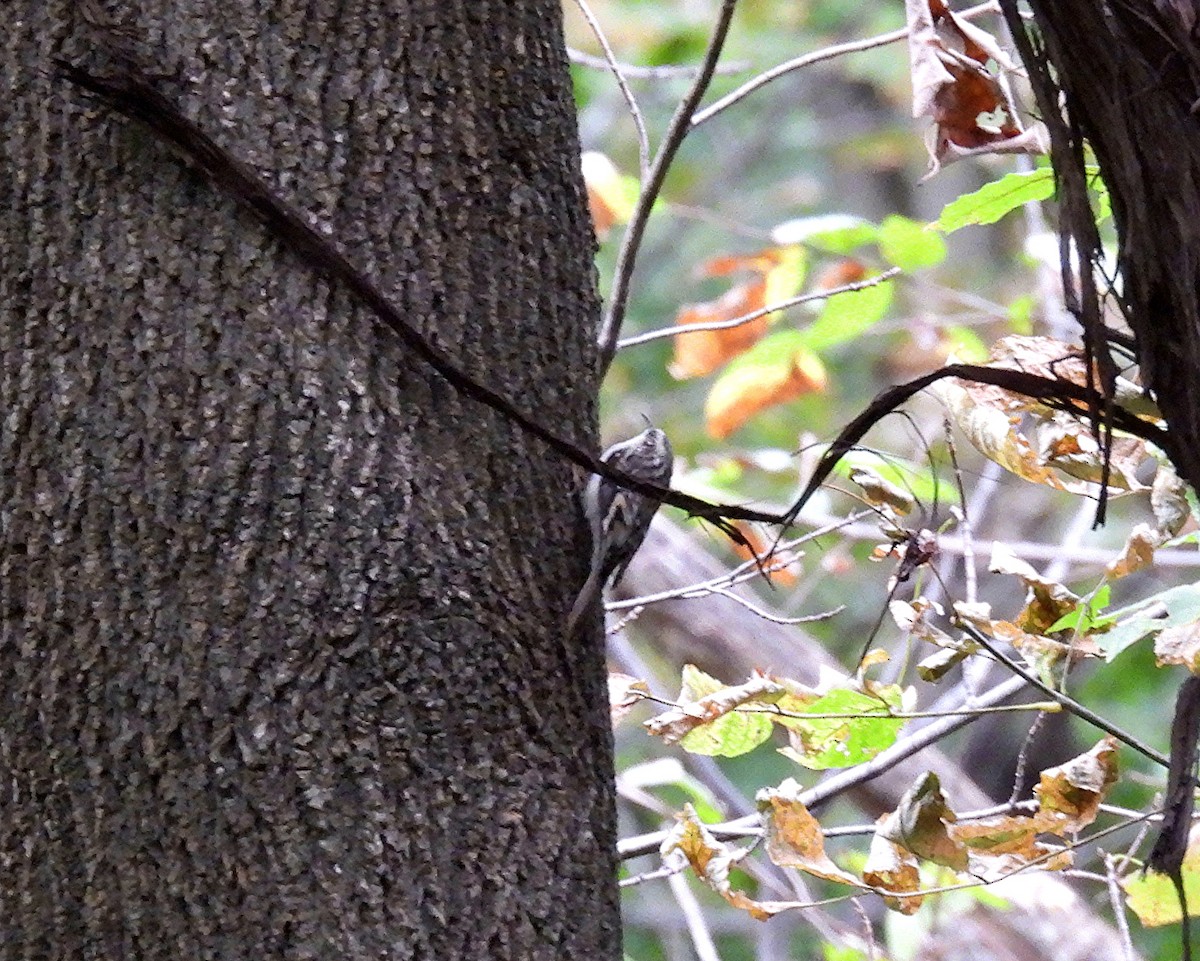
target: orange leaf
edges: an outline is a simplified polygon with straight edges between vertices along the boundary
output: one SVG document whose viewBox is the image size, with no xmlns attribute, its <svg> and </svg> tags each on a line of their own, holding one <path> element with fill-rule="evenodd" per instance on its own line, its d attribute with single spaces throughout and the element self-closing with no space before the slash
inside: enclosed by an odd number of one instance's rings
<svg viewBox="0 0 1200 961">
<path fill-rule="evenodd" d="M 674 340 L 674 357 L 669 368 L 673 377 L 680 379 L 704 376 L 714 371 L 758 342 L 768 331 L 769 317 L 764 315 L 745 324 L 723 329 L 678 333 Z M 680 327 L 703 323 L 728 321 L 765 307 L 767 283 L 764 275 L 732 288 L 715 301 L 685 306 L 678 313 L 675 323 Z"/>
<path fill-rule="evenodd" d="M 827 385 L 827 374 L 818 356 L 801 344 L 801 331 L 783 331 L 774 335 L 725 371 L 710 392 L 705 405 L 706 426 L 710 435 L 716 439 L 724 439 L 759 412 L 775 405 L 787 402 L 808 393 L 824 391 Z"/>
<path fill-rule="evenodd" d="M 825 268 L 817 277 L 813 283 L 813 291 L 820 291 L 828 290 L 861 280 L 867 275 L 867 268 L 862 262 L 851 258 L 844 258 Z"/>
</svg>

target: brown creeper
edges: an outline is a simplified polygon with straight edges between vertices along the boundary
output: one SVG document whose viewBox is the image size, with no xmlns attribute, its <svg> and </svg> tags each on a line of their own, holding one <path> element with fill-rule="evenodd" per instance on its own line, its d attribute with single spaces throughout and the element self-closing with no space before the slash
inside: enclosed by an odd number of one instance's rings
<svg viewBox="0 0 1200 961">
<path fill-rule="evenodd" d="M 572 635 L 579 619 L 601 595 L 605 587 L 618 583 L 632 558 L 642 543 L 661 502 L 623 488 L 613 481 L 595 474 L 589 481 L 584 496 L 584 510 L 592 533 L 592 555 L 589 575 L 574 604 L 568 621 L 567 634 Z M 605 451 L 601 459 L 616 469 L 637 479 L 662 487 L 669 486 L 673 467 L 673 452 L 665 433 L 657 428 L 649 428 L 640 434 Z"/>
</svg>

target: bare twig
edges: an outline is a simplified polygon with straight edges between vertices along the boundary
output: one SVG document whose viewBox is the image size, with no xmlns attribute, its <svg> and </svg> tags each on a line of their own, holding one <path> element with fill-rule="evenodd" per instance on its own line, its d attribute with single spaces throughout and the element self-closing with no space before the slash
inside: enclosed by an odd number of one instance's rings
<svg viewBox="0 0 1200 961">
<path fill-rule="evenodd" d="M 673 873 L 668 876 L 668 883 L 672 893 L 682 913 L 697 956 L 700 961 L 721 961 L 706 920 L 705 913 L 688 884 L 686 877 L 679 873 Z"/>
<path fill-rule="evenodd" d="M 839 614 L 845 609 L 845 605 L 840 605 L 835 608 L 815 614 L 793 617 L 786 617 L 772 613 L 754 604 L 749 600 L 738 595 L 728 588 L 720 587 L 713 587 L 712 592 L 727 597 L 750 611 L 757 616 L 774 623 L 785 625 L 795 625 L 818 622 L 829 619 Z"/>
<path fill-rule="evenodd" d="M 1164 767 L 1168 766 L 1168 758 L 1125 731 L 1107 721 L 1072 698 L 1053 688 L 1002 652 L 991 638 L 966 621 L 960 621 L 957 626 L 1010 670 L 1060 704 L 1066 710 L 1119 740 L 1147 758 Z"/>
<path fill-rule="evenodd" d="M 701 67 L 690 89 L 676 109 L 657 152 L 624 235 L 617 259 L 609 303 L 598 335 L 599 351 L 599 372 L 602 377 L 611 365 L 626 310 L 633 271 L 649 217 L 676 154 L 689 130 L 693 114 L 710 83 L 725 40 L 737 0 L 723 0 Z"/>
<path fill-rule="evenodd" d="M 694 77 L 700 68 L 694 65 L 665 65 L 647 66 L 618 62 L 623 74 L 630 79 L 665 80 Z M 568 46 L 567 50 L 571 62 L 584 67 L 606 71 L 611 70 L 611 64 L 603 57 L 598 57 Z M 729 75 L 746 72 L 751 66 L 742 60 L 716 66 L 714 73 L 718 75 Z"/>
<path fill-rule="evenodd" d="M 1102 856 L 1105 867 L 1105 878 L 1110 904 L 1120 936 L 1125 961 L 1136 961 L 1136 955 L 1132 942 L 1125 906 L 1113 856 L 1107 852 L 1102 852 Z"/>
<path fill-rule="evenodd" d="M 695 116 L 692 121 L 693 127 L 697 127 L 766 84 L 796 70 L 851 53 L 864 51 L 903 40 L 908 36 L 910 30 L 906 27 L 873 37 L 830 46 L 785 62 L 757 76 L 731 93 L 723 97 Z M 997 12 L 999 8 L 995 0 L 989 0 L 955 15 L 959 17 L 969 19 L 986 13 Z"/>
<path fill-rule="evenodd" d="M 594 15 L 587 0 L 576 0 L 577 4 L 603 51 L 605 60 L 627 104 L 637 132 L 639 152 L 639 161 L 640 177 L 645 178 L 649 168 L 649 140 L 644 118 L 634 95 L 627 82 L 622 65 L 617 60 L 600 23 Z"/>
<path fill-rule="evenodd" d="M 617 344 L 618 350 L 673 336 L 695 332 L 731 329 L 751 322 L 769 314 L 802 304 L 825 299 L 838 294 L 856 291 L 875 286 L 901 274 L 900 268 L 893 267 L 874 277 L 865 280 L 842 285 L 822 291 L 811 292 L 783 300 L 729 320 L 706 322 L 660 329 L 622 339 Z"/>
<path fill-rule="evenodd" d="M 618 611 L 672 600 L 701 598 L 717 592 L 717 588 L 728 588 L 767 573 L 783 570 L 795 563 L 791 558 L 763 565 L 756 559 L 751 559 L 717 577 L 685 586 L 621 601 L 608 602 L 605 606 L 607 611 Z M 784 554 L 803 543 L 828 535 L 871 515 L 872 511 L 862 511 L 849 515 L 846 519 L 829 521 L 820 528 L 781 544 L 775 553 Z"/>
</svg>

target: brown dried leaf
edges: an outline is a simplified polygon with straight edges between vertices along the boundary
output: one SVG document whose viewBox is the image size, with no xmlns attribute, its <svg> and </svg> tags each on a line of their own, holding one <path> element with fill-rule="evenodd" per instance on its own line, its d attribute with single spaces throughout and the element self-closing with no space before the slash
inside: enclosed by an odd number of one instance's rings
<svg viewBox="0 0 1200 961">
<path fill-rule="evenodd" d="M 967 848 L 949 834 L 949 826 L 958 819 L 946 804 L 937 775 L 927 771 L 903 796 L 895 812 L 887 816 L 878 829 L 878 833 L 894 843 L 901 845 L 919 858 L 960 871 L 966 869 L 968 862 Z"/>
<path fill-rule="evenodd" d="M 722 688 L 693 701 L 687 701 L 682 693 L 679 706 L 670 709 L 646 722 L 645 726 L 649 733 L 660 738 L 667 744 L 677 743 L 698 726 L 713 722 L 748 702 L 772 703 L 786 693 L 786 688 L 774 679 L 766 675 L 757 675 L 742 684 Z"/>
<path fill-rule="evenodd" d="M 1200 621 L 1166 628 L 1159 632 L 1154 643 L 1154 650 L 1156 661 L 1160 666 L 1166 664 L 1176 664 L 1184 666 L 1194 674 L 1200 675 Z"/>
<path fill-rule="evenodd" d="M 915 506 L 915 500 L 912 494 L 895 484 L 888 481 L 876 473 L 864 467 L 859 466 L 851 468 L 848 478 L 860 488 L 866 501 L 873 506 L 887 505 L 900 515 L 905 516 L 911 513 Z"/>
<path fill-rule="evenodd" d="M 691 805 L 686 804 L 677 824 L 670 832 L 660 848 L 660 853 L 665 863 L 671 865 L 681 857 L 690 865 L 698 877 L 733 906 L 746 911 L 759 920 L 764 920 L 783 911 L 800 906 L 794 902 L 755 901 L 743 893 L 732 889 L 729 878 L 730 870 L 748 852 L 727 845 L 716 839 L 700 821 Z"/>
<path fill-rule="evenodd" d="M 868 884 L 882 891 L 909 894 L 920 890 L 920 875 L 918 861 L 909 851 L 889 840 L 878 831 L 872 838 L 867 861 L 863 873 L 863 880 Z M 889 909 L 905 915 L 911 915 L 918 911 L 923 901 L 921 896 L 897 898 L 884 895 L 884 903 Z"/>
<path fill-rule="evenodd" d="M 999 78 L 1001 69 L 1012 70 L 1012 64 L 996 42 L 986 32 L 956 17 L 942 0 L 905 0 L 909 29 L 909 47 L 914 96 L 913 117 L 931 116 L 936 124 L 931 157 L 931 175 L 945 162 L 980 152 L 1043 152 L 1042 147 L 1033 131 L 1022 131 L 1017 122 L 1015 110 Z"/>
<path fill-rule="evenodd" d="M 1019 477 L 1060 490 L 1072 489 L 1071 485 L 1064 484 L 1018 429 L 1020 419 L 1018 410 L 1014 410 L 1013 394 L 998 388 L 948 379 L 930 388 L 944 403 L 955 423 L 972 445 L 984 455 Z M 1075 489 L 1080 493 L 1085 489 L 1076 485 Z"/>
<path fill-rule="evenodd" d="M 715 890 L 724 891 L 729 889 L 728 873 L 732 865 L 744 855 L 743 851 L 729 846 L 716 839 L 699 819 L 693 807 L 688 803 L 679 815 L 677 824 L 669 831 L 660 848 L 661 857 L 669 864 L 676 859 L 672 856 L 677 852 L 684 857 L 695 873 Z"/>
<path fill-rule="evenodd" d="M 967 846 L 972 855 L 985 856 L 1014 855 L 1025 861 L 1032 860 L 1044 854 L 1046 848 L 1037 842 L 1037 834 L 1052 829 L 1039 823 L 1049 819 L 1044 817 L 1006 816 L 997 816 L 952 825 L 950 832 L 952 836 Z"/>
<path fill-rule="evenodd" d="M 1062 584 L 1041 576 L 1030 565 L 1016 557 L 1007 546 L 997 542 L 994 546 L 989 568 L 992 572 L 1016 576 L 1029 587 L 1024 610 L 1014 620 L 1016 625 L 1021 631 L 1032 634 L 1045 634 L 1052 625 L 1079 606 L 1081 599 Z"/>
<path fill-rule="evenodd" d="M 1106 566 L 1106 575 L 1111 579 L 1118 579 L 1148 566 L 1153 562 L 1155 549 L 1163 543 L 1166 538 L 1161 530 L 1154 528 L 1147 524 L 1142 523 L 1135 526 L 1128 536 L 1119 556 Z"/>
<path fill-rule="evenodd" d="M 792 867 L 829 880 L 861 887 L 861 881 L 835 864 L 825 852 L 821 826 L 800 801 L 801 787 L 794 779 L 788 778 L 776 788 L 760 790 L 756 796 L 757 807 L 763 818 L 766 835 L 766 851 L 772 862 L 782 867 Z"/>
<path fill-rule="evenodd" d="M 641 694 L 649 694 L 650 690 L 646 682 L 633 676 L 617 672 L 610 672 L 608 676 L 608 688 L 610 707 L 610 722 L 615 727 L 629 712 L 637 704 L 642 700 Z"/>
<path fill-rule="evenodd" d="M 1186 494 L 1186 486 L 1169 464 L 1160 463 L 1151 488 L 1151 506 L 1159 528 L 1169 537 L 1177 536 L 1189 521 L 1191 513 Z"/>
<path fill-rule="evenodd" d="M 1092 823 L 1107 792 L 1117 779 L 1117 741 L 1107 736 L 1089 751 L 1059 766 L 1042 771 L 1035 791 L 1040 803 L 1040 812 L 1054 819 L 1044 821 L 1043 831 L 1059 834 L 1077 831 Z"/>
<path fill-rule="evenodd" d="M 775 536 L 765 534 L 758 526 L 740 522 L 733 522 L 735 526 L 745 539 L 745 543 L 738 542 L 732 545 L 733 552 L 742 560 L 765 560 L 767 568 L 766 572 L 771 582 L 778 586 L 792 586 L 799 582 L 800 562 L 805 555 L 801 551 L 780 551 L 776 546 Z"/>
<path fill-rule="evenodd" d="M 712 373 L 759 341 L 769 330 L 769 315 L 764 315 L 754 320 L 734 327 L 717 330 L 681 332 L 674 337 L 674 356 L 669 366 L 671 375 L 680 380 L 703 376 Z M 767 280 L 764 274 L 735 286 L 714 301 L 689 305 L 680 309 L 675 322 L 681 329 L 694 324 L 728 321 L 766 307 Z"/>
</svg>

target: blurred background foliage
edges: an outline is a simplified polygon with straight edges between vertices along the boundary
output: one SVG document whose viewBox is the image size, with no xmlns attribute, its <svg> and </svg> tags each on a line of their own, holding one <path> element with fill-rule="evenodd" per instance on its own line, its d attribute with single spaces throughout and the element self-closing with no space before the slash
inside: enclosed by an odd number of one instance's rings
<svg viewBox="0 0 1200 961">
<path fill-rule="evenodd" d="M 681 308 L 720 297 L 737 278 L 703 275 L 702 265 L 716 257 L 753 255 L 771 246 L 773 229 L 797 218 L 847 214 L 877 224 L 896 214 L 920 222 L 933 221 L 948 202 L 1030 162 L 1002 156 L 961 161 L 927 179 L 926 122 L 913 119 L 907 46 L 902 41 L 808 66 L 760 88 L 689 135 L 672 169 L 637 262 L 624 336 L 669 327 Z M 1074 342 L 1078 335 L 1060 307 L 1052 203 L 948 235 L 944 259 L 900 277 L 888 310 L 863 333 L 819 352 L 827 377 L 825 388 L 763 411 L 720 440 L 706 430 L 705 400 L 719 374 L 680 380 L 671 375 L 672 340 L 665 339 L 620 351 L 604 387 L 602 413 L 606 444 L 639 431 L 645 417 L 668 432 L 679 460 L 677 485 L 703 494 L 778 506 L 793 500 L 815 456 L 804 449 L 832 438 L 879 390 L 942 366 L 949 351 L 990 344 L 1008 334 L 1036 333 Z M 1085 595 L 1101 581 L 1102 565 L 1073 559 L 1087 548 L 1119 549 L 1132 525 L 1151 516 L 1145 494 L 1112 501 L 1106 528 L 1092 530 L 1095 502 L 1011 477 L 989 465 L 959 436 L 956 448 L 978 545 L 979 594 L 999 616 L 1016 614 L 1025 591 L 1019 581 L 985 572 L 992 540 L 1014 544 L 1016 552 Z M 797 56 L 904 27 L 904 6 L 896 0 L 741 0 L 707 104 L 763 71 Z M 796 582 L 756 588 L 765 601 L 793 615 L 847 606 L 842 615 L 805 627 L 851 668 L 885 608 L 894 561 L 870 563 L 872 540 L 831 537 L 809 546 Z M 620 62 L 642 66 L 693 65 L 702 57 L 718 4 L 713 0 L 589 0 Z M 1085 666 L 1072 675 L 1069 690 L 1099 713 L 1163 749 L 1177 673 L 1156 668 L 1148 644 L 1142 642 L 1112 665 Z M 866 442 L 942 485 L 934 503 L 927 483 L 915 525 L 937 527 L 960 498 L 947 456 L 942 407 L 931 399 L 910 404 L 911 420 L 889 417 Z M 763 926 L 692 884 L 724 960 L 804 958 L 853 961 L 801 919 L 782 916 Z M 576 64 L 573 70 L 583 150 L 602 152 L 624 175 L 638 175 L 637 136 L 626 104 L 607 70 Z M 661 880 L 627 889 L 627 953 L 639 960 L 695 958 L 696 947 L 674 896 Z M 944 746 L 994 797 L 1007 799 L 1029 715 L 1000 722 L 980 722 Z M 670 811 L 698 798 L 721 810 L 708 788 L 673 770 L 651 793 L 663 804 L 658 815 L 637 806 L 623 808 L 622 835 L 661 828 Z M 1097 732 L 1062 715 L 1043 727 L 1030 760 L 1030 776 L 1095 744 Z M 761 787 L 807 774 L 773 751 L 763 750 L 722 763 L 722 771 L 748 799 Z M 646 116 L 653 151 L 690 77 L 631 78 L 630 83 Z M 1122 777 L 1110 800 L 1133 807 L 1146 807 L 1161 776 L 1130 751 L 1121 750 Z M 1116 607 L 1194 577 L 1194 567 L 1151 568 L 1112 585 Z M 634 722 L 618 729 L 619 766 L 625 770 L 684 755 L 650 740 Z M 928 918 L 885 914 L 878 931 L 897 961 Z M 564 0 L 568 46 L 595 58 L 603 53 L 574 0 Z M 894 623 L 885 618 L 874 645 L 894 649 L 890 679 L 911 683 Z M 601 291 L 607 295 L 622 231 L 618 225 L 601 242 L 596 260 Z M 1174 928 L 1153 936 L 1138 932 L 1138 947 L 1167 959 L 1178 947 Z M 817 312 L 800 306 L 785 312 L 772 329 L 804 330 Z M 809 249 L 806 289 L 841 257 Z M 863 822 L 863 815 L 843 802 L 821 812 L 822 824 Z M 841 516 L 858 504 L 829 493 L 813 504 L 818 513 Z M 947 561 L 941 568 L 950 597 L 962 597 L 962 563 Z M 854 251 L 870 274 L 889 266 L 876 245 Z M 657 665 L 653 642 L 634 626 L 628 632 L 647 661 Z M 830 845 L 837 858 L 866 848 L 863 837 Z M 736 562 L 727 546 L 697 529 L 698 542 Z M 1005 42 L 997 16 L 978 21 Z M 1020 545 L 1039 545 L 1043 552 L 1030 557 Z"/>
</svg>

